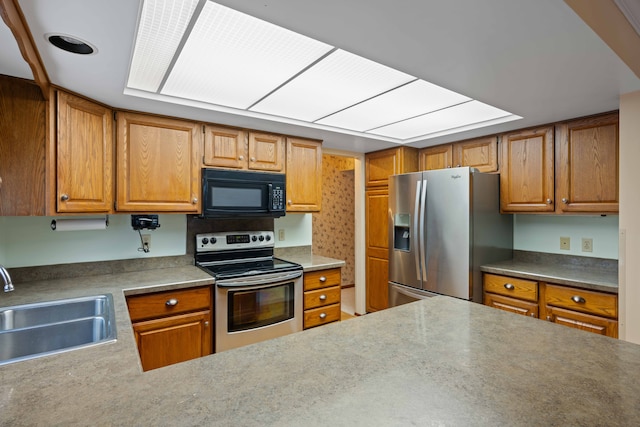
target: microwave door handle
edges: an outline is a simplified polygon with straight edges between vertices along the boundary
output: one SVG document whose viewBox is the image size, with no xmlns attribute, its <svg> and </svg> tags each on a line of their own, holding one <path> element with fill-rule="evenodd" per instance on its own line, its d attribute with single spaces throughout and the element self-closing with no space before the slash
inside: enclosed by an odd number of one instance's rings
<svg viewBox="0 0 640 427">
<path fill-rule="evenodd" d="M 272 211 L 273 203 L 273 185 L 274 184 L 270 183 L 268 185 L 268 202 L 267 211 L 270 212 Z"/>
</svg>

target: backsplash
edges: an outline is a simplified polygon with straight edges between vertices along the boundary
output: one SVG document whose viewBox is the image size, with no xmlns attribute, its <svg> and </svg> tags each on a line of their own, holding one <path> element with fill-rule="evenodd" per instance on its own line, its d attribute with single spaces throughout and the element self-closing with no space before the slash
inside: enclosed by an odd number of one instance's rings
<svg viewBox="0 0 640 427">
<path fill-rule="evenodd" d="M 321 212 L 313 214 L 313 242 L 312 246 L 313 254 L 344 260 L 346 264 L 342 269 L 342 285 L 351 285 L 355 283 L 354 235 L 355 231 L 354 227 L 355 215 L 354 158 L 329 155 L 324 154 L 323 159 L 323 184 L 322 207 Z"/>
</svg>

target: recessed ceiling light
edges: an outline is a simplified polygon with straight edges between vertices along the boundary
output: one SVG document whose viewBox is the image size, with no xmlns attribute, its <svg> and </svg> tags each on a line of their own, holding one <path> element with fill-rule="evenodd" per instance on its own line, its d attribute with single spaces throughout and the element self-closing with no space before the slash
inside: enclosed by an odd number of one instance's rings
<svg viewBox="0 0 640 427">
<path fill-rule="evenodd" d="M 48 34 L 46 36 L 49 42 L 55 46 L 61 49 L 72 53 L 84 55 L 88 55 L 92 54 L 98 50 L 88 43 L 73 36 L 61 34 Z"/>
</svg>

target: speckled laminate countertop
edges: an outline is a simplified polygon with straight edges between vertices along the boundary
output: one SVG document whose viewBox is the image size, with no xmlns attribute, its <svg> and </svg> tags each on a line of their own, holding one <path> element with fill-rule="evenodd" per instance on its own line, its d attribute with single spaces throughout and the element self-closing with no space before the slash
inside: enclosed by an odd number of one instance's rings
<svg viewBox="0 0 640 427">
<path fill-rule="evenodd" d="M 345 261 L 313 254 L 289 254 L 281 258 L 302 265 L 304 271 L 307 272 L 332 268 L 344 267 Z"/>
<path fill-rule="evenodd" d="M 154 290 L 208 284 L 211 278 L 193 266 L 143 272 L 19 284 L 13 295 L 0 295 L 0 305 L 111 292 L 116 304 L 118 342 L 3 366 L 0 366 L 0 425 L 228 426 L 405 425 L 638 425 L 640 421 L 640 346 L 509 313 L 465 301 L 444 297 L 435 297 L 265 342 L 142 373 L 122 290 L 150 287 Z"/>
<path fill-rule="evenodd" d="M 481 266 L 481 271 L 490 273 L 553 283 L 612 293 L 618 293 L 618 276 L 617 261 L 580 257 L 515 251 L 513 259 Z"/>
</svg>

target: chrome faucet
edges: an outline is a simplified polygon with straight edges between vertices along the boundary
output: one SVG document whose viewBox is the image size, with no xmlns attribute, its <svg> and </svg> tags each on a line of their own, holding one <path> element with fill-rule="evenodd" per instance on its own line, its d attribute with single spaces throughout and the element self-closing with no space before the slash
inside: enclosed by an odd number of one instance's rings
<svg viewBox="0 0 640 427">
<path fill-rule="evenodd" d="M 12 282 L 11 278 L 8 272 L 4 266 L 0 265 L 0 277 L 4 282 L 4 292 L 9 292 L 14 291 L 14 286 Z"/>
</svg>

